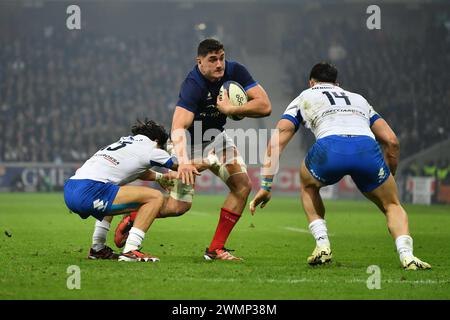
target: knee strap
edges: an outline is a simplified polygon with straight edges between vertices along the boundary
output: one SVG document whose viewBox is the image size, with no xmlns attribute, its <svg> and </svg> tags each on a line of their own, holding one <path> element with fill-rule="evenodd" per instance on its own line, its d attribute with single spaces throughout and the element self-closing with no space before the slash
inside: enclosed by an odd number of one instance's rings
<svg viewBox="0 0 450 320">
<path fill-rule="evenodd" d="M 247 167 L 244 161 L 241 156 L 238 156 L 230 160 L 230 162 L 236 161 L 235 162 L 240 165 L 240 171 L 235 172 L 231 174 L 229 173 L 227 168 L 226 167 L 227 164 L 221 164 L 220 168 L 219 169 L 219 176 L 223 182 L 224 181 L 226 183 L 230 176 L 237 174 L 243 173 L 247 173 Z"/>
</svg>

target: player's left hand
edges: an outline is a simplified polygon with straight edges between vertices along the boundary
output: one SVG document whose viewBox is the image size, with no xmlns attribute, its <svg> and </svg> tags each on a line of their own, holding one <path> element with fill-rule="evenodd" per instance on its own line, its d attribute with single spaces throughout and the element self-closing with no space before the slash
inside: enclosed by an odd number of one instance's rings
<svg viewBox="0 0 450 320">
<path fill-rule="evenodd" d="M 226 116 L 231 115 L 231 112 L 235 109 L 231 103 L 230 99 L 229 98 L 228 93 L 226 89 L 223 90 L 223 94 L 222 98 L 219 94 L 217 97 L 216 105 L 218 110 L 223 114 L 228 115 Z"/>
<path fill-rule="evenodd" d="M 250 201 L 249 207 L 252 215 L 254 215 L 256 209 L 260 204 L 260 208 L 264 208 L 271 198 L 271 192 L 263 189 L 260 189 L 251 202 Z"/>
</svg>

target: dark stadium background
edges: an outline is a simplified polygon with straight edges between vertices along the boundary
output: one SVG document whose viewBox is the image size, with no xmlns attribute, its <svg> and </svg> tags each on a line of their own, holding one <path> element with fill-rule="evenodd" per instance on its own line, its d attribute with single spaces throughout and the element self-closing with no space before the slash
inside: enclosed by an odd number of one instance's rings
<svg viewBox="0 0 450 320">
<path fill-rule="evenodd" d="M 287 104 L 307 86 L 307 76 L 312 65 L 322 59 L 335 63 L 340 72 L 339 81 L 345 89 L 363 94 L 396 131 L 401 144 L 401 158 L 398 179 L 404 201 L 422 202 L 450 202 L 449 150 L 450 52 L 450 6 L 448 1 L 393 1 L 379 2 L 381 13 L 381 30 L 369 30 L 366 26 L 368 1 L 79 1 L 75 3 L 64 1 L 0 1 L 0 191 L 60 191 L 64 182 L 78 166 L 100 147 L 128 133 L 130 123 L 138 117 L 148 116 L 164 124 L 169 129 L 180 83 L 194 63 L 196 45 L 200 39 L 209 36 L 218 37 L 225 45 L 228 59 L 243 62 L 268 92 L 273 104 L 272 117 L 261 119 L 247 119 L 240 122 L 229 121 L 229 128 L 273 128 Z M 298 188 L 297 166 L 314 137 L 302 128 L 283 156 L 282 166 L 275 189 L 279 192 L 296 193 Z M 81 9 L 81 30 L 68 30 L 66 26 L 66 7 L 76 3 Z M 346 179 L 327 194 L 332 198 L 353 198 L 358 196 L 351 181 Z M 221 182 L 205 173 L 196 186 L 203 193 L 224 191 Z M 258 166 L 250 166 L 250 172 L 256 188 L 259 176 Z M 412 176 L 429 177 L 414 180 Z M 243 150 L 244 155 L 249 158 L 248 150 Z"/>
</svg>

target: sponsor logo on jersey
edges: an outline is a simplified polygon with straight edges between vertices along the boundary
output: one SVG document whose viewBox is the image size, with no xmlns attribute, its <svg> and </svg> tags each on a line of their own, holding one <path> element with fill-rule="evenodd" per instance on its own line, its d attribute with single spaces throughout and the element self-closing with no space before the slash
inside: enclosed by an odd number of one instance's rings
<svg viewBox="0 0 450 320">
<path fill-rule="evenodd" d="M 106 160 L 113 164 L 114 165 L 118 165 L 121 163 L 118 160 L 111 156 L 107 154 L 102 153 L 98 153 L 93 156 L 98 157 L 102 157 Z"/>
</svg>

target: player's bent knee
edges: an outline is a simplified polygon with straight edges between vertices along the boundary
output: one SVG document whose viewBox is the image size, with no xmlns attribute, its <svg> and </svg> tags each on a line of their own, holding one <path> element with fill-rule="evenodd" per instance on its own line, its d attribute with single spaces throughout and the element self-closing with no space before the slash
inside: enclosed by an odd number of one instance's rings
<svg viewBox="0 0 450 320">
<path fill-rule="evenodd" d="M 177 217 L 182 215 L 188 211 L 189 211 L 192 205 L 192 203 L 183 201 L 175 200 L 174 198 L 170 197 L 169 197 L 167 201 L 163 207 L 160 211 L 158 218 Z"/>
<path fill-rule="evenodd" d="M 174 214 L 176 216 L 180 216 L 189 211 L 192 205 L 192 202 L 188 202 L 178 201 L 177 202 L 176 208 Z"/>
<path fill-rule="evenodd" d="M 230 186 L 230 191 L 240 198 L 244 199 L 248 198 L 249 195 L 252 189 L 252 185 L 250 180 L 249 180 L 248 176 L 243 176 L 246 178 L 240 179 L 239 179 L 229 186 Z"/>
<path fill-rule="evenodd" d="M 319 193 L 321 186 L 320 186 L 313 182 L 306 184 L 305 183 L 301 183 L 300 188 L 302 193 Z"/>
<path fill-rule="evenodd" d="M 153 192 L 152 192 L 146 196 L 146 198 L 144 202 L 144 204 L 151 203 L 157 205 L 162 205 L 164 201 L 164 197 L 162 193 L 160 191 L 152 189 Z"/>
</svg>

